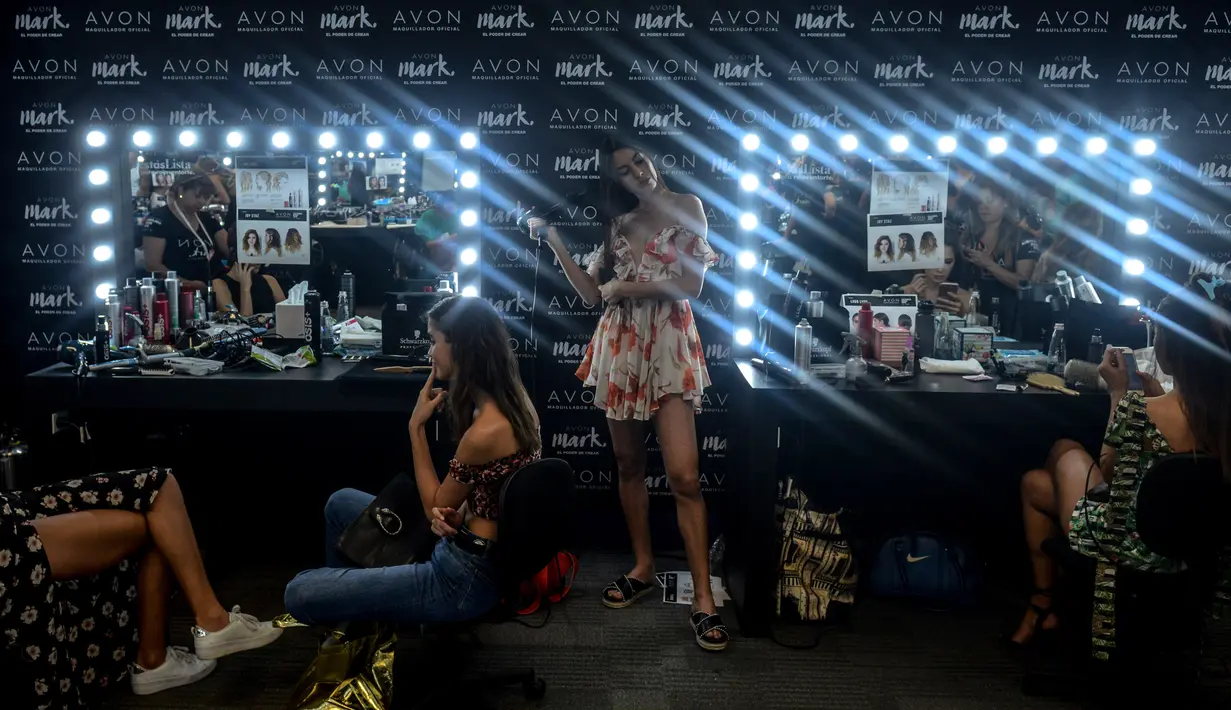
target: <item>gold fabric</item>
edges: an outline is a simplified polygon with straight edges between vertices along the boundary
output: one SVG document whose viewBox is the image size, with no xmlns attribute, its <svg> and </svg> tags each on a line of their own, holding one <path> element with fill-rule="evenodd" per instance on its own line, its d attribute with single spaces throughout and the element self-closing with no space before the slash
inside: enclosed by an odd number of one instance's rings
<svg viewBox="0 0 1231 710">
<path fill-rule="evenodd" d="M 779 499 L 776 510 L 780 537 L 780 570 L 777 588 L 777 615 L 782 616 L 784 603 L 793 604 L 800 620 L 823 621 L 832 602 L 853 604 L 858 580 L 858 569 L 848 541 L 842 533 L 836 513 L 822 513 L 811 509 L 808 497 L 788 479 L 782 485 L 786 491 Z"/>
<path fill-rule="evenodd" d="M 396 634 L 391 626 L 381 624 L 374 628 L 368 627 L 361 636 L 352 636 L 336 630 L 320 645 L 317 655 L 297 683 L 287 706 L 288 710 L 387 710 L 391 705 L 393 685 L 392 678 Z M 282 615 L 273 620 L 274 626 L 281 628 L 304 626 L 289 615 Z"/>
</svg>

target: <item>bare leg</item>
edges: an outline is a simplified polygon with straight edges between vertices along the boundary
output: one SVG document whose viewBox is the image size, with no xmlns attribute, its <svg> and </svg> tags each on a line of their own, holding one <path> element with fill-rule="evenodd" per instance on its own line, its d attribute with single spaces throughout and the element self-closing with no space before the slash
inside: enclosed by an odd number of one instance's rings
<svg viewBox="0 0 1231 710">
<path fill-rule="evenodd" d="M 91 510 L 53 516 L 33 521 L 47 555 L 53 579 L 74 579 L 98 573 L 137 553 L 148 540 L 152 540 L 174 572 L 196 617 L 197 625 L 208 631 L 219 631 L 229 623 L 230 616 L 219 603 L 207 579 L 178 483 L 172 475 L 168 474 L 150 510 L 144 515 L 134 512 L 118 510 Z"/>
<path fill-rule="evenodd" d="M 653 581 L 654 565 L 648 516 L 649 498 L 645 483 L 646 463 L 645 428 L 643 422 L 631 420 L 627 421 L 608 420 L 612 441 L 612 448 L 616 459 L 619 481 L 619 495 L 634 554 L 634 568 L 627 574 L 631 578 L 646 582 Z"/>
<path fill-rule="evenodd" d="M 53 579 L 66 580 L 82 578 L 104 571 L 138 552 L 147 540 L 147 529 L 144 516 L 135 512 L 103 509 L 74 512 L 38 519 L 31 522 L 38 533 L 50 566 L 50 574 Z"/>
<path fill-rule="evenodd" d="M 145 669 L 155 669 L 165 663 L 168 626 L 168 600 L 171 590 L 172 576 L 166 559 L 157 547 L 149 546 L 138 565 L 137 598 L 139 607 L 138 612 L 139 643 L 136 662 Z"/>
<path fill-rule="evenodd" d="M 1043 541 L 1054 535 L 1058 529 L 1068 535 L 1072 513 L 1078 501 L 1088 490 L 1102 481 L 1101 471 L 1090 454 L 1078 443 L 1070 440 L 1060 440 L 1051 448 L 1045 468 L 1029 471 L 1022 479 L 1023 522 L 1031 557 L 1035 589 L 1050 590 L 1054 584 L 1055 574 L 1054 563 L 1041 548 Z M 1027 643 L 1034 634 L 1039 612 L 1035 608 L 1050 609 L 1052 599 L 1047 595 L 1035 594 L 1013 639 L 1016 643 Z M 1042 627 L 1047 630 L 1057 627 L 1059 622 L 1053 614 L 1043 621 Z"/>
<path fill-rule="evenodd" d="M 1021 484 L 1023 523 L 1031 559 L 1034 589 L 1049 590 L 1053 588 L 1055 576 L 1054 562 L 1041 548 L 1042 543 L 1057 532 L 1055 490 L 1052 474 L 1045 469 L 1036 469 L 1028 472 L 1023 476 Z M 1033 637 L 1039 613 L 1036 608 L 1050 609 L 1052 601 L 1051 596 L 1044 594 L 1034 594 L 1018 629 L 1012 636 L 1013 641 L 1023 645 Z M 1057 627 L 1059 623 L 1053 614 L 1043 621 L 1043 627 L 1049 629 Z"/>
<path fill-rule="evenodd" d="M 146 516 L 151 537 L 169 564 L 195 616 L 197 626 L 207 631 L 219 631 L 230 622 L 230 615 L 219 602 L 208 580 L 184 502 L 182 492 L 174 476 L 168 475 Z"/>
<path fill-rule="evenodd" d="M 710 582 L 706 504 L 702 496 L 699 475 L 699 461 L 693 405 L 678 395 L 672 395 L 662 400 L 656 416 L 656 423 L 667 476 L 677 507 L 677 518 L 695 591 L 694 608 L 712 614 L 717 612 Z M 716 641 L 723 637 L 716 631 L 708 635 Z"/>
</svg>

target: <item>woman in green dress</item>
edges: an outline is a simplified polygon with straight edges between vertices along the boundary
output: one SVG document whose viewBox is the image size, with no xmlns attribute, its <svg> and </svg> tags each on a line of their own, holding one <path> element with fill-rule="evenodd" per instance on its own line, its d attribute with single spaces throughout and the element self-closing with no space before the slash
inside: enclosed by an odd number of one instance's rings
<svg viewBox="0 0 1231 710">
<path fill-rule="evenodd" d="M 1060 529 L 1073 549 L 1109 567 L 1120 566 L 1143 572 L 1174 573 L 1181 571 L 1183 562 L 1156 554 L 1141 541 L 1137 533 L 1135 511 L 1140 484 L 1157 460 L 1176 453 L 1204 453 L 1220 460 L 1226 480 L 1231 484 L 1231 424 L 1231 377 L 1231 286 L 1222 278 L 1198 274 L 1187 286 L 1164 299 L 1153 318 L 1159 327 L 1155 351 L 1158 366 L 1173 377 L 1175 387 L 1168 393 L 1151 375 L 1140 373 L 1144 391 L 1129 391 L 1129 374 L 1119 350 L 1108 349 L 1098 369 L 1111 394 L 1111 412 L 1099 458 L 1095 459 L 1078 442 L 1063 440 L 1053 446 L 1045 468 L 1030 470 L 1022 479 L 1023 519 L 1032 562 L 1035 589 L 1028 608 L 1011 641 L 1018 644 L 1028 644 L 1038 631 L 1056 628 L 1059 622 L 1052 610 L 1051 591 L 1057 570 L 1040 545 Z M 1231 552 L 1225 551 L 1213 612 L 1217 613 L 1231 605 Z M 1115 646 L 1110 622 L 1101 625 L 1096 607 L 1095 644 L 1104 653 Z M 1085 495 L 1097 486 L 1104 495 Z"/>
</svg>

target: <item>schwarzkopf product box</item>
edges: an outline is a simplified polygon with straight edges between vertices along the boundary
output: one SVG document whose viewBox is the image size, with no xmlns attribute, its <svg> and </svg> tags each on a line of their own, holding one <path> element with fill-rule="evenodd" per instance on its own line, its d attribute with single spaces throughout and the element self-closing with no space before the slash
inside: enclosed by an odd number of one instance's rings
<svg viewBox="0 0 1231 710">
<path fill-rule="evenodd" d="M 404 356 L 415 362 L 426 361 L 431 344 L 427 323 L 427 313 L 438 298 L 438 294 L 433 292 L 388 292 L 382 311 L 382 334 L 381 353 L 387 355 Z"/>
<path fill-rule="evenodd" d="M 918 296 L 914 294 L 843 294 L 842 305 L 847 312 L 847 323 L 849 332 L 856 332 L 857 326 L 852 322 L 861 309 L 863 303 L 869 303 L 874 315 L 874 320 L 887 327 L 897 327 L 904 328 L 914 333 L 918 307 Z"/>
</svg>

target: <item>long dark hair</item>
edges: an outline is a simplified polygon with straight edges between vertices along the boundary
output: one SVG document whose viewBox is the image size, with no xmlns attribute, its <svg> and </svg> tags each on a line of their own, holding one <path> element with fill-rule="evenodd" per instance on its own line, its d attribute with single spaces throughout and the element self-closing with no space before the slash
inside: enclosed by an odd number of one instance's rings
<svg viewBox="0 0 1231 710">
<path fill-rule="evenodd" d="M 1172 377 L 1181 399 L 1190 430 L 1200 451 L 1220 459 L 1225 480 L 1231 484 L 1231 414 L 1226 403 L 1231 402 L 1231 379 L 1227 375 L 1231 359 L 1231 287 L 1223 279 L 1196 273 L 1185 288 L 1164 298 L 1157 308 L 1157 321 L 1161 326 L 1157 344 L 1159 362 Z"/>
<path fill-rule="evenodd" d="M 428 313 L 429 323 L 446 338 L 451 347 L 453 368 L 447 403 L 455 439 L 460 439 L 473 422 L 477 397 L 480 393 L 489 396 L 511 425 L 521 452 L 538 451 L 541 445 L 538 421 L 534 408 L 520 378 L 518 364 L 509 343 L 509 334 L 499 313 L 485 300 L 474 297 L 450 296 L 436 303 Z"/>
<path fill-rule="evenodd" d="M 599 184 L 599 210 L 603 223 L 603 231 L 604 260 L 601 267 L 609 272 L 613 267 L 614 261 L 613 249 L 620 218 L 637 207 L 640 203 L 639 199 L 622 185 L 612 160 L 613 153 L 623 149 L 630 149 L 640 153 L 649 161 L 649 152 L 640 145 L 625 141 L 614 135 L 609 134 L 604 139 L 600 149 Z M 660 186 L 667 190 L 667 185 L 656 165 L 654 165 L 656 179 Z"/>
</svg>

